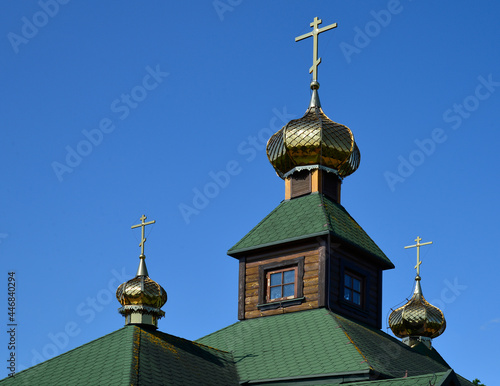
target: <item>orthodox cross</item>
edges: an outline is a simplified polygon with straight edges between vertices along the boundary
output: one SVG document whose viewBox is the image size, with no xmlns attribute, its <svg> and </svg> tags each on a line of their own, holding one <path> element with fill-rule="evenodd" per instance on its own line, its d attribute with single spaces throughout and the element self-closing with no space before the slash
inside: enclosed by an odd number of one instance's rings
<svg viewBox="0 0 500 386">
<path fill-rule="evenodd" d="M 139 245 L 141 248 L 141 257 L 145 256 L 144 251 L 144 245 L 146 241 L 145 234 L 145 226 L 147 225 L 154 224 L 155 220 L 147 222 L 144 221 L 148 218 L 144 215 L 143 215 L 139 218 L 141 219 L 141 223 L 136 225 L 131 226 L 131 230 L 138 227 L 142 227 L 141 233 L 142 237 L 141 238 L 141 242 Z"/>
<path fill-rule="evenodd" d="M 310 27 L 313 27 L 313 30 L 310 32 L 295 38 L 295 42 L 302 40 L 311 36 L 313 36 L 313 64 L 308 73 L 313 73 L 313 81 L 317 81 L 317 77 L 318 66 L 321 62 L 321 58 L 318 58 L 318 35 L 323 32 L 337 27 L 337 23 L 332 24 L 328 26 L 321 28 L 317 28 L 322 22 L 322 20 L 315 17 L 312 23 L 310 23 Z"/>
<path fill-rule="evenodd" d="M 420 243 L 421 239 L 422 240 L 419 236 L 415 239 L 416 243 L 415 245 L 407 246 L 403 247 L 406 249 L 416 247 L 417 249 L 417 263 L 415 267 L 413 267 L 417 270 L 417 274 L 419 277 L 420 271 L 420 266 L 422 262 L 421 263 L 420 256 L 420 247 L 426 245 L 432 244 L 432 242 Z"/>
</svg>

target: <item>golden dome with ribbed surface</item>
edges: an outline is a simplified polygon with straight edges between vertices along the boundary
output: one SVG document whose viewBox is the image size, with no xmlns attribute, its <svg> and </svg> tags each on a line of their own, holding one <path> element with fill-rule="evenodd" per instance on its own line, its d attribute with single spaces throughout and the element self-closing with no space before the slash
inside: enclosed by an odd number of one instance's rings
<svg viewBox="0 0 500 386">
<path fill-rule="evenodd" d="M 143 305 L 157 308 L 161 308 L 167 301 L 167 293 L 159 284 L 151 279 L 147 276 L 136 276 L 136 277 L 120 285 L 117 290 L 116 297 L 122 306 L 129 305 Z"/>
<path fill-rule="evenodd" d="M 443 333 L 446 327 L 446 321 L 443 312 L 438 308 L 426 301 L 423 295 L 420 283 L 421 278 L 417 274 L 414 293 L 408 302 L 403 306 L 398 308 L 391 313 L 389 317 L 389 325 L 393 333 L 399 338 L 414 337 L 425 337 L 431 339 L 437 337 Z"/>
<path fill-rule="evenodd" d="M 157 328 L 157 320 L 165 316 L 165 312 L 160 308 L 167 302 L 167 293 L 158 283 L 149 278 L 145 262 L 145 256 L 141 253 L 139 267 L 136 276 L 132 279 L 122 284 L 117 288 L 116 297 L 122 306 L 118 310 L 125 318 L 127 324 L 131 324 L 148 325 Z"/>
<path fill-rule="evenodd" d="M 269 160 L 281 178 L 286 178 L 288 173 L 298 167 L 323 168 L 331 169 L 341 177 L 349 176 L 358 168 L 360 161 L 360 153 L 350 129 L 343 125 L 335 122 L 326 116 L 321 107 L 318 94 L 319 83 L 314 82 L 310 85 L 313 92 L 310 105 L 303 117 L 291 121 L 271 137 L 267 144 L 267 153 Z"/>
</svg>

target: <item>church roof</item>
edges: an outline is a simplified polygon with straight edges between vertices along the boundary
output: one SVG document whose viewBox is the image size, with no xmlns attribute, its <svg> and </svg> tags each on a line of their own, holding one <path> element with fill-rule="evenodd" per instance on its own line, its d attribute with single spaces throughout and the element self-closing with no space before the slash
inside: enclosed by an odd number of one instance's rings
<svg viewBox="0 0 500 386">
<path fill-rule="evenodd" d="M 1 385 L 111 385 L 226 385 L 239 384 L 231 354 L 165 333 L 143 329 L 137 326 L 130 325 L 35 366 L 20 372 L 13 377 L 0 380 Z"/>
<path fill-rule="evenodd" d="M 381 331 L 350 320 L 325 309 L 311 310 L 244 320 L 202 338 L 197 342 L 223 350 L 232 352 L 241 384 L 250 379 L 254 383 L 273 380 L 320 381 L 322 385 L 340 379 L 358 381 L 371 378 L 378 379 L 411 377 L 414 383 L 387 383 L 387 385 L 428 385 L 429 377 L 438 374 L 442 377 L 450 368 L 434 349 L 429 349 L 424 345 L 419 345 L 418 349 L 411 348 L 398 340 Z M 372 381 L 370 385 L 379 384 Z"/>
<path fill-rule="evenodd" d="M 348 244 L 366 253 L 378 261 L 386 268 L 395 268 L 389 259 L 361 227 L 342 206 L 319 193 L 313 193 L 305 196 L 283 201 L 245 236 L 227 252 L 232 256 L 239 253 L 265 247 L 321 235 L 331 234 L 335 239 Z"/>
</svg>

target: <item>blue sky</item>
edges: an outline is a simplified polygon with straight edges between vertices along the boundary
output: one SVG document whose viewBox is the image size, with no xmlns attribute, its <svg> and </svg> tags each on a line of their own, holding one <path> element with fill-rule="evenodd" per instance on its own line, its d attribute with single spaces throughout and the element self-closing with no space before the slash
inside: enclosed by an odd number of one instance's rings
<svg viewBox="0 0 500 386">
<path fill-rule="evenodd" d="M 129 229 L 143 213 L 158 222 L 149 229 L 146 251 L 149 274 L 165 288 L 169 296 L 160 330 L 193 340 L 237 321 L 237 263 L 225 252 L 284 199 L 284 184 L 267 161 L 264 148 L 269 135 L 291 119 L 300 117 L 308 107 L 312 41 L 293 42 L 295 37 L 310 31 L 309 23 L 318 15 L 325 25 L 337 22 L 339 27 L 320 36 L 319 90 L 323 109 L 330 118 L 351 128 L 361 152 L 361 167 L 342 184 L 342 204 L 397 266 L 384 275 L 384 315 L 411 295 L 416 251 L 403 249 L 418 236 L 434 244 L 422 249 L 422 287 L 427 300 L 443 309 L 449 325 L 433 345 L 456 371 L 470 379 L 477 377 L 490 386 L 495 382 L 499 359 L 494 343 L 500 340 L 500 305 L 496 286 L 499 267 L 498 227 L 499 166 L 500 32 L 497 17 L 500 6 L 494 2 L 358 1 L 278 1 L 107 2 L 66 0 L 6 2 L 0 15 L 1 34 L 0 110 L 2 137 L 0 144 L 0 252 L 4 284 L 10 271 L 15 271 L 17 287 L 17 354 L 19 370 L 120 328 L 123 323 L 114 294 L 118 285 L 134 276 L 138 263 L 140 231 Z M 3 300 L 2 332 L 7 323 L 7 302 Z M 8 335 L 3 333 L 1 350 L 7 358 Z"/>
</svg>

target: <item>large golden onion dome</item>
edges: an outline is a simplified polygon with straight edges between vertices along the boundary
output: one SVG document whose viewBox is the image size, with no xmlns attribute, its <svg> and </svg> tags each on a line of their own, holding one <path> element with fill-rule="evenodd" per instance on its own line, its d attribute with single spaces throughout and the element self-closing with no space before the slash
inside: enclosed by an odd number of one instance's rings
<svg viewBox="0 0 500 386">
<path fill-rule="evenodd" d="M 445 331 L 446 325 L 446 321 L 443 312 L 438 308 L 426 301 L 423 295 L 420 283 L 421 278 L 418 274 L 415 279 L 416 280 L 414 292 L 409 301 L 403 306 L 398 308 L 391 313 L 389 317 L 389 325 L 393 333 L 400 338 L 420 338 L 422 337 L 432 339 L 439 336 Z M 414 339 L 415 342 L 420 339 Z"/>
<path fill-rule="evenodd" d="M 304 167 L 308 169 L 325 168 L 343 177 L 350 175 L 358 168 L 360 161 L 360 153 L 350 129 L 343 125 L 335 122 L 326 116 L 321 107 L 318 94 L 319 83 L 314 81 L 311 83 L 312 95 L 310 105 L 303 117 L 291 121 L 271 137 L 267 144 L 267 153 L 269 160 L 280 177 L 285 178 L 291 173 Z"/>
</svg>

